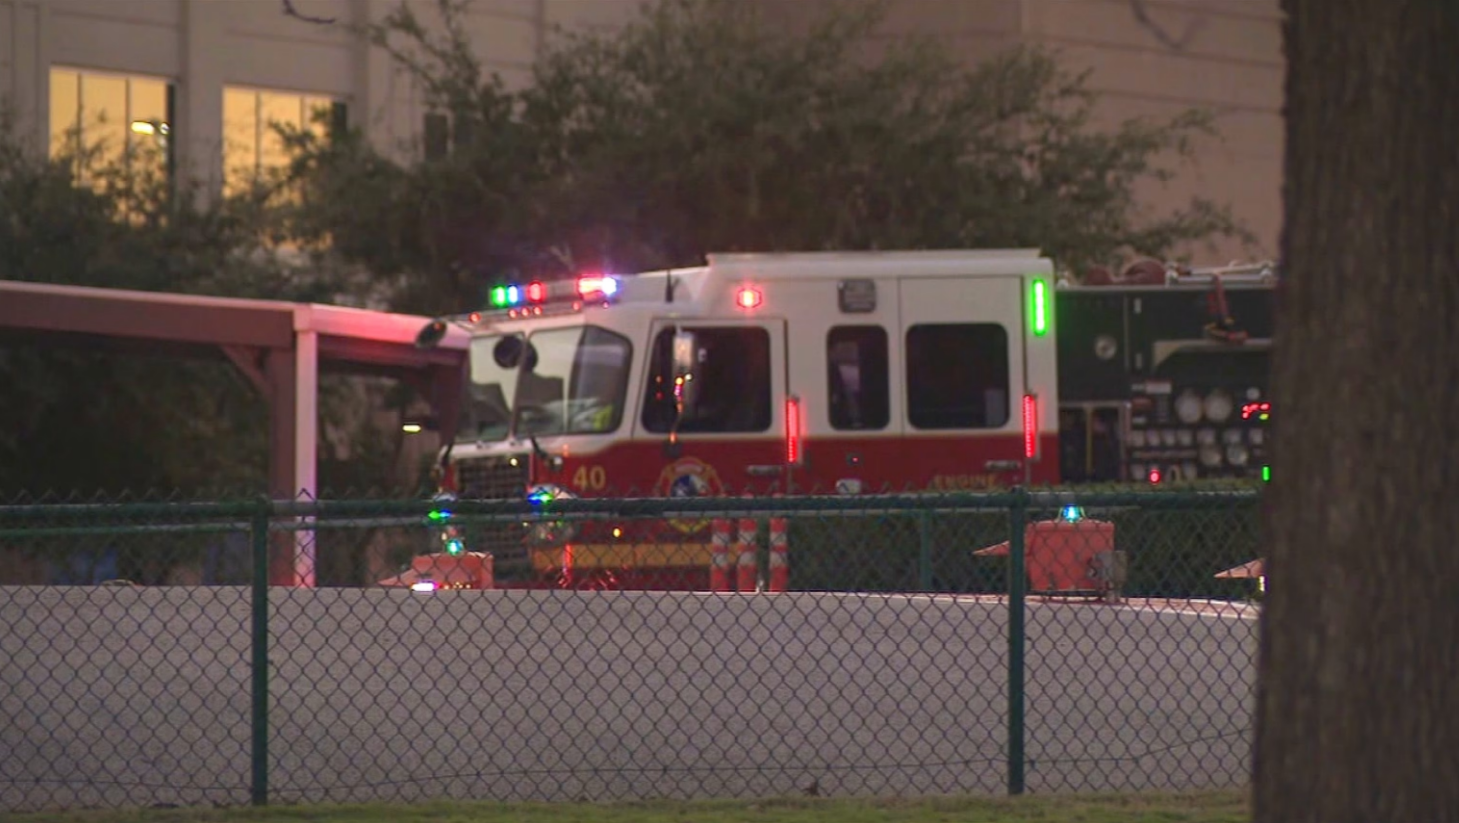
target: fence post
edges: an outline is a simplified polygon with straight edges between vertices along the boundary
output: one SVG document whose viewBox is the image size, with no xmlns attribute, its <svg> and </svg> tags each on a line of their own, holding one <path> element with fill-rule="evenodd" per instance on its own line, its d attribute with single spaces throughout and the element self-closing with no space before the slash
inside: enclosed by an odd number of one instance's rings
<svg viewBox="0 0 1459 823">
<path fill-rule="evenodd" d="M 268 710 L 269 664 L 268 641 L 269 581 L 269 528 L 272 504 L 267 498 L 261 498 L 252 518 L 251 529 L 253 560 L 252 587 L 252 670 L 251 687 L 252 709 L 251 772 L 251 802 L 255 805 L 266 805 L 268 801 Z"/>
<path fill-rule="evenodd" d="M 1028 493 L 1023 487 L 1016 487 L 1009 511 L 1010 530 L 1008 576 L 1009 605 L 1008 636 L 1008 690 L 1007 767 L 1008 791 L 1010 795 L 1019 795 L 1025 792 L 1025 628 L 1026 568 L 1025 561 Z"/>
<path fill-rule="evenodd" d="M 918 520 L 919 530 L 919 546 L 918 569 L 919 589 L 924 592 L 932 590 L 932 549 L 931 512 L 925 508 L 920 511 Z"/>
</svg>

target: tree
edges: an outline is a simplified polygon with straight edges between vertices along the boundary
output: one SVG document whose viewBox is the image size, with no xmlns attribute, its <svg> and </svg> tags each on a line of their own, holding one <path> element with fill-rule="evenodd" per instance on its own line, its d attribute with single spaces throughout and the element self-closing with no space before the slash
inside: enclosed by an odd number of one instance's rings
<svg viewBox="0 0 1459 823">
<path fill-rule="evenodd" d="M 245 384 L 213 364 L 109 356 L 92 348 L 62 346 L 22 337 L 0 349 L 0 383 L 8 387 L 0 412 L 0 486 L 6 493 L 145 492 L 167 487 L 244 484 L 261 470 L 265 429 L 245 423 L 251 417 L 265 416 Z M 31 155 L 7 118 L 0 125 L 0 278 L 78 285 L 199 292 L 229 292 L 248 280 L 263 290 L 266 271 L 229 258 L 241 248 L 240 225 L 220 211 L 196 210 L 176 198 L 141 148 L 115 164 L 98 164 L 99 146 L 48 160 Z M 87 185 L 77 183 L 81 169 L 86 171 Z"/>
<path fill-rule="evenodd" d="M 1275 459 L 1266 520 L 1270 588 L 1262 624 L 1255 767 L 1255 813 L 1261 823 L 1459 820 L 1459 626 L 1459 505 L 1459 442 L 1452 427 L 1459 418 L 1459 236 L 1454 227 L 1459 208 L 1459 61 L 1459 6 L 1447 0 L 1392 3 L 1369 0 L 1283 0 L 1288 68 L 1283 302 L 1274 363 Z"/>
<path fill-rule="evenodd" d="M 552 41 L 525 89 L 511 91 L 484 72 L 459 21 L 460 4 L 442 1 L 443 34 L 435 34 L 405 5 L 371 28 L 368 34 L 420 83 L 443 125 L 430 160 L 393 163 L 358 137 L 330 143 L 295 134 L 296 175 L 308 192 L 293 224 L 302 237 L 331 237 L 339 253 L 400 284 L 396 308 L 421 312 L 457 311 L 482 304 L 486 285 L 515 271 L 550 277 L 593 266 L 624 270 L 699 263 L 707 251 L 1039 246 L 1073 269 L 1134 254 L 1164 255 L 1180 243 L 1218 236 L 1249 236 L 1224 207 L 1199 198 L 1173 215 L 1143 214 L 1133 192 L 1140 180 L 1172 176 L 1168 158 L 1189 158 L 1192 138 L 1213 132 L 1209 114 L 1191 110 L 1163 122 L 1131 121 L 1110 132 L 1093 129 L 1094 94 L 1050 55 L 1035 49 L 1017 49 L 970 70 L 934 42 L 908 39 L 868 58 L 866 47 L 881 19 L 878 5 L 862 3 L 836 5 L 802 32 L 782 32 L 762 21 L 755 4 L 722 0 L 660 0 L 622 30 L 564 35 Z"/>
<path fill-rule="evenodd" d="M 0 348 L 0 503 L 20 495 L 140 494 L 180 490 L 189 495 L 263 490 L 267 452 L 267 408 L 252 386 L 220 355 L 212 361 L 118 355 L 98 346 L 58 345 L 56 340 L 7 336 Z M 341 282 L 290 263 L 263 243 L 272 217 L 246 200 L 203 204 L 194 188 L 169 182 L 161 162 L 149 162 L 146 147 L 134 147 L 115 163 L 99 163 L 100 145 L 50 159 L 35 157 L 0 108 L 0 279 L 226 296 L 334 302 Z M 360 407 L 360 395 L 337 380 L 323 381 L 321 407 L 326 426 L 344 432 L 325 446 L 320 479 L 338 488 L 395 485 L 389 461 L 395 452 L 373 442 L 385 436 L 347 410 Z M 337 459 L 335 451 L 355 456 L 349 461 Z"/>
</svg>

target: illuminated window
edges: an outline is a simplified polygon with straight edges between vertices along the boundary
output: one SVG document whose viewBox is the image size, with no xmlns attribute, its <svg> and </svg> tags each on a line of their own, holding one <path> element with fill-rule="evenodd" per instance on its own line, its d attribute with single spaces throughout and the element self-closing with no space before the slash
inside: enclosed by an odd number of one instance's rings
<svg viewBox="0 0 1459 823">
<path fill-rule="evenodd" d="M 345 105 L 323 96 L 228 86 L 223 93 L 225 194 L 232 195 L 247 191 L 253 184 L 286 167 L 290 158 L 283 139 L 275 126 L 304 129 L 324 138 L 331 128 L 343 125 Z"/>
<path fill-rule="evenodd" d="M 158 170 L 166 169 L 170 155 L 171 117 L 170 88 L 167 80 L 56 67 L 50 71 L 50 153 L 52 157 L 67 156 L 89 160 L 77 169 L 83 180 L 94 176 L 101 168 L 118 167 L 139 170 L 137 164 L 151 164 Z"/>
</svg>

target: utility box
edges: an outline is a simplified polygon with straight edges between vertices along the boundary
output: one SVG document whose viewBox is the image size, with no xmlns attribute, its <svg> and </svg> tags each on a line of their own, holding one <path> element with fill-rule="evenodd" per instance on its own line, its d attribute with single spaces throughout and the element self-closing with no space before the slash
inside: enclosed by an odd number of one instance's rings
<svg viewBox="0 0 1459 823">
<path fill-rule="evenodd" d="M 1029 523 L 1025 532 L 1025 563 L 1030 593 L 1049 595 L 1098 595 L 1116 602 L 1128 572 L 1126 553 L 1114 551 L 1114 523 L 1085 519 L 1073 521 L 1061 519 Z M 1006 542 L 975 551 L 975 556 L 1007 556 L 1010 544 Z"/>
</svg>

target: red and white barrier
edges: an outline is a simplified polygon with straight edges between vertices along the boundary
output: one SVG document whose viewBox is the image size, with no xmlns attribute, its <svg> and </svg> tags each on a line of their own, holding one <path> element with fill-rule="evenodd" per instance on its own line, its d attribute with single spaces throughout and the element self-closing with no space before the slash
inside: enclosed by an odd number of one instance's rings
<svg viewBox="0 0 1459 823">
<path fill-rule="evenodd" d="M 757 522 L 753 519 L 740 519 L 738 526 L 738 543 L 737 588 L 740 593 L 755 593 L 758 574 L 757 553 Z"/>
<path fill-rule="evenodd" d="M 710 588 L 711 592 L 732 592 L 730 581 L 730 563 L 731 521 L 727 519 L 714 519 L 712 525 Z"/>
<path fill-rule="evenodd" d="M 771 518 L 769 527 L 768 592 L 787 592 L 789 576 L 787 522 L 786 518 Z"/>
</svg>

